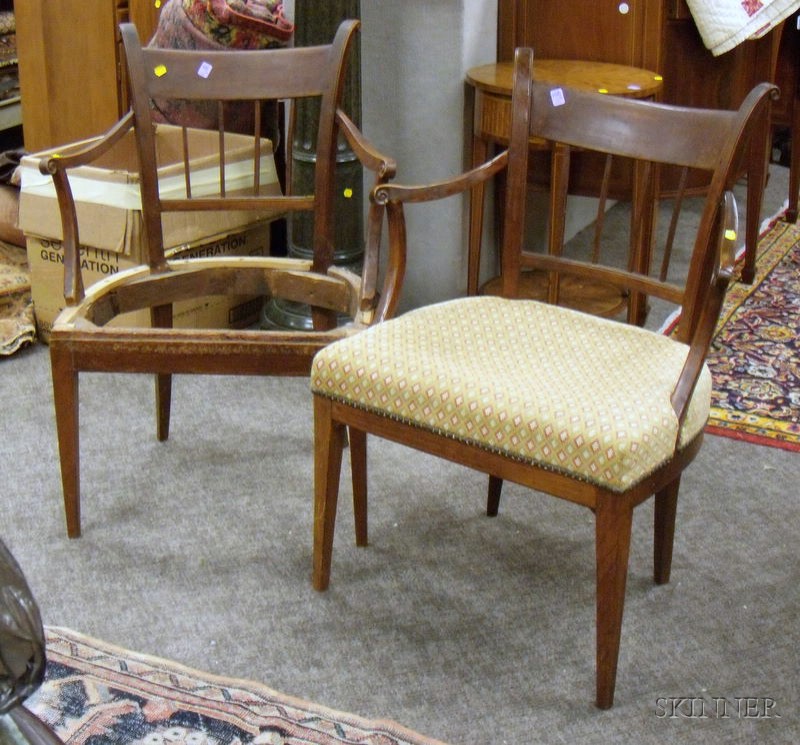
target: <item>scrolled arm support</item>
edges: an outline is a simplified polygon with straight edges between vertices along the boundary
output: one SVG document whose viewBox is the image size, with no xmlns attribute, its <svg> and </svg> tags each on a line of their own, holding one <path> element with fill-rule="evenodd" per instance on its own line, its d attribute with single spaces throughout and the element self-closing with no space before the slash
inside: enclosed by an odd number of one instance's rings
<svg viewBox="0 0 800 745">
<path fill-rule="evenodd" d="M 424 202 L 447 198 L 467 191 L 491 178 L 506 166 L 508 159 L 508 153 L 504 151 L 485 163 L 457 176 L 427 185 L 402 185 L 386 183 L 380 183 L 375 186 L 370 194 L 371 210 L 379 210 L 386 215 L 388 228 L 389 256 L 383 295 L 376 311 L 376 318 L 380 319 L 391 316 L 396 310 L 399 298 L 399 290 L 405 273 L 407 250 L 407 239 L 404 212 L 404 203 Z"/>
<path fill-rule="evenodd" d="M 366 238 L 367 248 L 365 252 L 362 273 L 361 311 L 369 313 L 378 306 L 381 294 L 387 299 L 399 294 L 399 285 L 395 284 L 395 272 L 389 271 L 384 282 L 383 294 L 378 292 L 378 281 L 380 248 L 383 229 L 384 207 L 373 202 L 369 207 Z M 374 174 L 374 186 L 380 186 L 396 175 L 396 160 L 384 154 L 376 149 L 343 110 L 337 108 L 336 117 L 340 130 L 362 166 Z M 389 267 L 395 266 L 398 261 L 391 257 L 392 248 L 390 244 Z"/>
<path fill-rule="evenodd" d="M 450 197 L 466 191 L 491 178 L 506 166 L 508 158 L 507 151 L 503 151 L 487 162 L 452 178 L 426 185 L 416 185 L 382 184 L 374 188 L 371 194 L 371 199 L 377 204 L 386 204 L 390 202 L 426 202 Z"/>
</svg>

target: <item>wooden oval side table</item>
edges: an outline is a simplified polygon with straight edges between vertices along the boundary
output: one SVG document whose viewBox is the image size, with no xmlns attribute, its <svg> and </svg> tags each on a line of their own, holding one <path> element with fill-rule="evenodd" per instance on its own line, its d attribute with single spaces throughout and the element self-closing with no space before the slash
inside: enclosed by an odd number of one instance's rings
<svg viewBox="0 0 800 745">
<path fill-rule="evenodd" d="M 576 60 L 534 59 L 534 79 L 554 85 L 632 98 L 655 98 L 662 87 L 662 77 L 653 71 L 617 64 Z M 469 69 L 465 78 L 474 91 L 474 111 L 472 127 L 471 166 L 478 166 L 488 158 L 490 145 L 507 145 L 510 128 L 513 64 L 508 61 L 483 65 Z M 612 287 L 587 288 L 583 282 L 572 282 L 568 279 L 561 285 L 560 298 L 564 304 L 605 315 L 612 315 L 619 311 L 623 301 Z M 473 295 L 479 293 L 480 256 L 485 190 L 482 185 L 472 190 L 470 205 L 470 217 L 467 291 Z M 546 295 L 546 278 L 531 276 L 523 279 L 524 294 L 539 297 Z M 550 232 L 550 250 L 559 250 L 563 240 L 563 224 Z M 485 284 L 481 291 L 491 294 L 499 293 L 499 281 L 496 277 Z M 532 142 L 532 147 L 540 147 L 544 144 Z"/>
</svg>

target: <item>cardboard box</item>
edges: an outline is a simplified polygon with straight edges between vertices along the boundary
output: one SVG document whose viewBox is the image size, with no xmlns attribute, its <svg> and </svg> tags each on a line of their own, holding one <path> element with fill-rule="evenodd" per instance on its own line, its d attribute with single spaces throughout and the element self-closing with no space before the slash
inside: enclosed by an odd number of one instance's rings
<svg viewBox="0 0 800 745">
<path fill-rule="evenodd" d="M 85 288 L 111 274 L 146 262 L 136 146 L 132 130 L 115 146 L 91 164 L 70 170 L 70 182 L 76 207 L 81 245 L 82 271 Z M 64 305 L 62 229 L 53 178 L 38 171 L 40 158 L 57 153 L 65 155 L 94 141 L 89 140 L 23 157 L 21 164 L 22 185 L 19 209 L 19 226 L 25 232 L 35 313 L 41 340 L 47 341 L 53 321 Z M 223 255 L 269 255 L 269 221 L 279 216 L 275 212 L 227 211 L 166 213 L 162 219 L 164 242 L 171 257 Z M 175 326 L 243 327 L 256 320 L 260 298 L 215 297 L 175 305 Z M 218 135 L 216 131 L 188 129 L 188 142 L 192 196 L 207 196 L 219 193 Z M 159 185 L 162 198 L 186 196 L 182 128 L 161 124 L 156 129 L 159 163 Z M 226 137 L 225 169 L 227 193 L 245 192 L 253 184 L 252 161 L 254 138 L 230 133 Z M 280 193 L 270 141 L 260 140 L 261 164 L 260 182 L 262 193 Z M 149 325 L 149 311 L 143 311 L 113 320 L 117 324 Z"/>
<path fill-rule="evenodd" d="M 138 161 L 134 134 L 131 130 L 118 144 L 91 164 L 70 170 L 70 182 L 76 207 L 81 244 L 127 256 L 139 264 L 144 262 L 142 230 L 141 199 L 138 183 Z M 39 173 L 38 164 L 42 157 L 56 153 L 66 155 L 94 141 L 89 140 L 22 157 L 21 165 L 21 190 L 19 210 L 19 226 L 26 235 L 55 239 L 62 239 L 62 228 L 52 177 Z M 166 213 L 163 217 L 164 246 L 168 248 L 197 243 L 210 237 L 233 232 L 248 224 L 278 217 L 274 214 L 226 210 L 217 212 Z M 192 196 L 209 196 L 219 193 L 218 132 L 208 130 L 188 129 L 188 142 Z M 156 130 L 159 163 L 164 164 L 158 169 L 160 193 L 163 199 L 186 197 L 181 128 L 170 125 L 159 125 Z M 226 184 L 228 193 L 242 192 L 253 185 L 252 160 L 254 138 L 243 135 L 227 134 L 226 139 Z M 264 193 L 280 193 L 270 140 L 263 138 L 260 142 L 261 162 L 260 184 Z"/>
<path fill-rule="evenodd" d="M 26 241 L 33 302 L 39 340 L 47 343 L 54 320 L 65 305 L 63 294 L 63 248 L 59 240 L 29 236 Z M 262 297 L 214 296 L 183 301 L 174 305 L 173 320 L 176 327 L 191 328 L 242 328 L 257 322 L 263 301 Z M 169 258 L 219 257 L 231 255 L 246 256 L 268 256 L 270 249 L 270 224 L 266 221 L 227 235 L 217 236 L 198 245 L 182 246 L 169 251 Z M 81 251 L 82 274 L 87 287 L 97 281 L 140 264 L 116 252 L 85 246 Z M 150 315 L 148 309 L 117 316 L 108 325 L 131 325 L 145 327 L 150 326 Z"/>
</svg>

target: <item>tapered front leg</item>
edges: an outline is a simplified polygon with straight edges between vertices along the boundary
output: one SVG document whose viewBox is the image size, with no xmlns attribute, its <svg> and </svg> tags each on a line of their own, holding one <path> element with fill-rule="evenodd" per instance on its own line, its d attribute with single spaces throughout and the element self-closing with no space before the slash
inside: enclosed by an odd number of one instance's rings
<svg viewBox="0 0 800 745">
<path fill-rule="evenodd" d="M 155 374 L 155 396 L 157 441 L 166 441 L 169 436 L 172 394 L 172 375 L 165 373 Z M 173 305 L 168 305 L 151 307 L 151 323 L 154 328 L 173 328 Z"/>
<path fill-rule="evenodd" d="M 654 516 L 654 581 L 658 584 L 667 584 L 670 579 L 678 495 L 680 484 L 680 476 L 655 495 Z"/>
<path fill-rule="evenodd" d="M 50 351 L 55 413 L 65 514 L 68 537 L 77 538 L 81 533 L 80 502 L 79 425 L 79 382 L 78 373 L 72 365 L 70 354 L 55 340 L 51 340 Z"/>
<path fill-rule="evenodd" d="M 314 395 L 314 526 L 313 549 L 313 587 L 320 591 L 327 589 L 329 583 L 333 542 L 344 438 L 344 425 L 332 420 L 332 403 L 329 399 Z"/>
<path fill-rule="evenodd" d="M 613 704 L 626 587 L 633 509 L 624 498 L 616 495 L 602 495 L 598 502 L 596 511 L 597 639 L 597 654 L 596 705 L 602 709 L 609 709 Z"/>
<path fill-rule="evenodd" d="M 169 432 L 171 412 L 172 374 L 156 374 L 155 379 L 156 421 L 157 429 L 157 439 L 162 442 L 167 440 L 169 436 Z"/>
</svg>

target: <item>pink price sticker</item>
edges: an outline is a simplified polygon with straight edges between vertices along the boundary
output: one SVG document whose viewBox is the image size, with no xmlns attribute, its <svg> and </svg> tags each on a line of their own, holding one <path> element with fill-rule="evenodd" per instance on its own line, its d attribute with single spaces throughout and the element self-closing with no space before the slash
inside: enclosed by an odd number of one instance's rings
<svg viewBox="0 0 800 745">
<path fill-rule="evenodd" d="M 197 75 L 202 78 L 206 79 L 210 76 L 213 66 L 208 62 L 202 62 L 197 71 Z"/>
<path fill-rule="evenodd" d="M 566 102 L 564 93 L 562 88 L 555 88 L 550 91 L 551 104 L 555 107 L 563 106 Z"/>
</svg>

